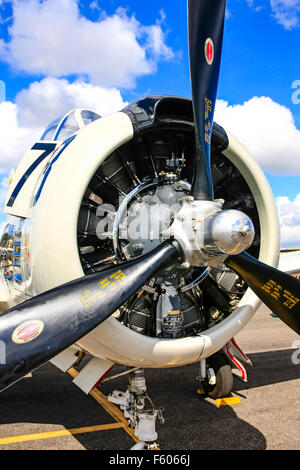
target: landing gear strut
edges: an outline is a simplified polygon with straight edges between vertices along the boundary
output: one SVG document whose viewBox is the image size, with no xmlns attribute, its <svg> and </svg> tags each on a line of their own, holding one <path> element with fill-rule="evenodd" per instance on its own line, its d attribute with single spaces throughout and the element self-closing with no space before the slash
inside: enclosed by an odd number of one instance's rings
<svg viewBox="0 0 300 470">
<path fill-rule="evenodd" d="M 134 447 L 133 450 L 151 449 L 158 449 L 159 447 L 157 441 L 156 420 L 163 424 L 164 420 L 161 410 L 155 407 L 155 406 L 147 393 L 146 383 L 143 369 L 139 369 L 132 372 L 129 379 L 129 386 L 126 392 L 123 392 L 116 390 L 109 395 L 108 400 L 115 404 L 119 405 L 130 425 L 139 441 Z"/>
</svg>

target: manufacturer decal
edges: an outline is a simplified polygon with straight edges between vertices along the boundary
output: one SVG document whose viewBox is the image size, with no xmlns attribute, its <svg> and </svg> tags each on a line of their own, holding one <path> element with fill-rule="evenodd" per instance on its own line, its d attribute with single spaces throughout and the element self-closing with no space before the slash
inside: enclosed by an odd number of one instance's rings
<svg viewBox="0 0 300 470">
<path fill-rule="evenodd" d="M 212 65 L 212 64 L 214 60 L 214 44 L 211 38 L 208 38 L 205 43 L 205 57 L 208 64 L 208 65 Z"/>
<path fill-rule="evenodd" d="M 18 344 L 22 344 L 30 342 L 37 338 L 42 332 L 44 328 L 44 323 L 40 321 L 36 320 L 32 321 L 29 321 L 22 324 L 15 329 L 12 335 L 12 341 Z"/>
</svg>

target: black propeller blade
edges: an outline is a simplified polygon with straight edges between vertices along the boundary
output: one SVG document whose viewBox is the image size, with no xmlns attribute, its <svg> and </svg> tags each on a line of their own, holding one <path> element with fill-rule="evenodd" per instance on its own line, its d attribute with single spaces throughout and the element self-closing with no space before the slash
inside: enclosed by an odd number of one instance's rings
<svg viewBox="0 0 300 470">
<path fill-rule="evenodd" d="M 210 164 L 210 146 L 214 112 L 221 60 L 226 0 L 188 0 L 189 41 L 190 66 L 196 140 L 196 161 L 195 174 L 192 189 L 192 194 L 196 200 L 211 200 L 214 196 Z M 247 283 L 261 300 L 289 326 L 298 333 L 300 333 L 300 282 L 288 275 L 257 261 L 248 254 L 244 253 L 227 259 L 226 263 L 242 276 Z"/>
<path fill-rule="evenodd" d="M 292 276 L 280 271 L 261 262 L 252 257 L 249 254 L 245 253 L 228 258 L 225 262 L 228 266 L 235 270 L 245 281 L 249 286 L 268 308 L 279 316 L 281 320 L 300 335 L 300 281 Z"/>
<path fill-rule="evenodd" d="M 210 145 L 214 112 L 221 60 L 226 0 L 188 0 L 189 38 L 189 45 L 191 80 L 196 138 L 196 161 L 195 174 L 192 189 L 192 194 L 196 200 L 211 200 L 214 196 L 210 164 Z M 298 333 L 300 333 L 300 282 L 288 275 L 266 265 L 258 261 L 247 254 L 243 254 L 228 258 L 226 263 L 242 276 L 247 283 L 261 300 L 289 326 Z"/>
<path fill-rule="evenodd" d="M 214 196 L 210 165 L 210 146 L 213 123 L 213 118 L 218 84 L 222 49 L 226 0 L 188 0 L 189 38 L 190 69 L 196 137 L 196 160 L 195 175 L 192 188 L 192 194 L 196 200 L 212 200 Z"/>
<path fill-rule="evenodd" d="M 0 365 L 0 390 L 4 389 L 67 348 L 91 331 L 111 315 L 132 295 L 159 271 L 168 265 L 176 263 L 180 258 L 180 250 L 177 244 L 167 241 L 154 251 L 135 260 L 108 269 L 102 272 L 78 279 L 35 297 L 5 312 L 0 318 L 0 339 L 4 342 L 6 351 L 6 364 Z"/>
</svg>

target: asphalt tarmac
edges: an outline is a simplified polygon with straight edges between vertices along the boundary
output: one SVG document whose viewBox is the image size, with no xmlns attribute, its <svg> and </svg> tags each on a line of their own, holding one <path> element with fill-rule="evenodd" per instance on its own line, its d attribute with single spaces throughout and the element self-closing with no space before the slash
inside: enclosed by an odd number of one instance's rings
<svg viewBox="0 0 300 470">
<path fill-rule="evenodd" d="M 197 394 L 198 384 L 195 378 L 198 374 L 198 364 L 167 370 L 146 370 L 148 394 L 156 405 L 164 408 L 165 423 L 157 426 L 160 448 L 168 450 L 265 449 L 300 450 L 300 364 L 293 363 L 292 356 L 300 363 L 300 352 L 295 347 L 300 348 L 300 338 L 277 318 L 273 318 L 270 311 L 262 306 L 247 326 L 235 339 L 253 361 L 254 367 L 248 367 L 248 384 L 235 379 L 233 396 L 240 398 L 240 403 L 230 406 L 217 406 L 214 400 Z M 91 396 L 87 396 L 72 383 L 72 378 L 48 363 L 32 373 L 32 377 L 23 379 L 0 394 L 0 450 L 34 449 L 47 450 L 128 450 L 136 443 L 123 429 L 110 429 L 102 430 L 94 426 L 115 423 L 114 419 Z M 127 378 L 120 378 L 102 385 L 100 390 L 106 395 L 115 389 L 126 390 Z M 65 431 L 76 428 L 78 433 L 66 435 Z M 114 374 L 125 369 L 118 366 L 114 370 Z"/>
</svg>

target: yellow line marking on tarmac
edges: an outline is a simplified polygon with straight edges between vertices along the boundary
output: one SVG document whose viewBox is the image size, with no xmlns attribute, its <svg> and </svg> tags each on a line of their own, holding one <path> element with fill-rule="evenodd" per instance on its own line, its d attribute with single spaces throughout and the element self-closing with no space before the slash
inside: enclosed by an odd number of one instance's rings
<svg viewBox="0 0 300 470">
<path fill-rule="evenodd" d="M 123 428 L 123 423 L 110 423 L 112 424 L 90 426 L 70 429 L 60 430 L 40 433 L 34 434 L 30 434 L 17 436 L 13 436 L 4 438 L 0 438 L 0 445 L 5 445 L 20 442 L 48 439 L 65 436 L 70 436 L 72 435 L 88 433 L 114 429 Z"/>
<path fill-rule="evenodd" d="M 235 404 L 239 404 L 241 401 L 240 397 L 226 397 L 228 398 L 223 398 L 215 400 L 216 407 L 217 406 L 230 406 Z"/>
<path fill-rule="evenodd" d="M 107 397 L 103 394 L 96 388 L 93 388 L 88 394 L 93 397 L 113 418 L 117 423 L 122 424 L 122 428 L 128 433 L 135 442 L 139 442 L 139 440 L 134 434 L 134 430 L 128 427 L 128 423 L 120 409 L 112 403 L 108 401 Z M 74 368 L 68 370 L 69 374 L 74 378 L 79 374 Z"/>
<path fill-rule="evenodd" d="M 109 413 L 116 422 L 114 423 L 69 429 L 23 435 L 0 438 L 0 445 L 6 445 L 21 442 L 48 439 L 66 436 L 70 436 L 74 435 L 115 429 L 123 429 L 130 435 L 132 439 L 138 442 L 139 440 L 134 434 L 134 430 L 128 427 L 128 423 L 123 414 L 113 403 L 109 402 L 105 395 L 100 392 L 97 388 L 93 388 L 89 394 L 91 396 L 104 408 L 107 413 Z M 74 378 L 79 374 L 73 367 L 67 372 Z"/>
</svg>

